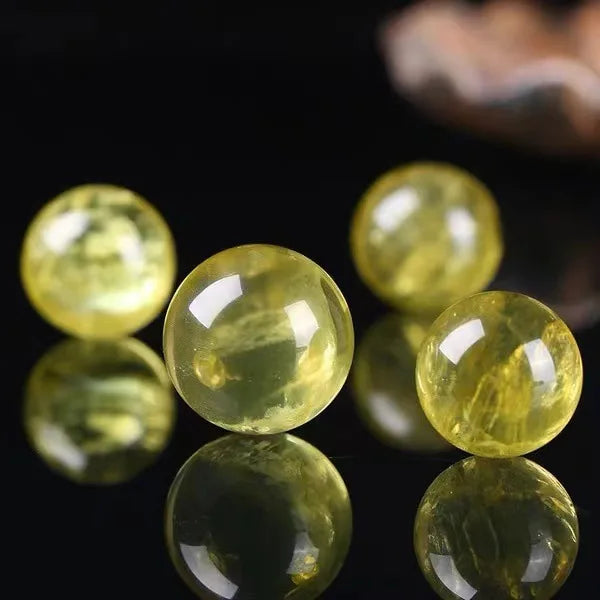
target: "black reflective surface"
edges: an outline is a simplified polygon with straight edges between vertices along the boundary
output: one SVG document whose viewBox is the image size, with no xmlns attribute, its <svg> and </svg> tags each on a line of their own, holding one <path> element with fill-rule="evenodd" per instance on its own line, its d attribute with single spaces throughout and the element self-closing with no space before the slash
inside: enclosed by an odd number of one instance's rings
<svg viewBox="0 0 600 600">
<path fill-rule="evenodd" d="M 5 335 L 5 413 L 1 421 L 5 463 L 3 540 L 12 562 L 4 585 L 14 585 L 19 597 L 106 598 L 193 598 L 171 564 L 164 540 L 163 517 L 168 488 L 181 464 L 200 446 L 224 434 L 179 402 L 177 421 L 170 444 L 151 466 L 127 483 L 102 488 L 78 485 L 51 472 L 29 446 L 22 426 L 23 388 L 30 368 L 62 335 L 41 320 L 28 305 L 18 282 L 17 259 L 24 228 L 42 203 L 68 187 L 85 182 L 107 181 L 135 189 L 155 204 L 172 227 L 179 254 L 179 281 L 198 263 L 218 250 L 242 243 L 267 242 L 290 247 L 310 257 L 330 273 L 350 304 L 358 344 L 369 327 L 388 311 L 366 290 L 354 272 L 347 244 L 350 215 L 359 196 L 378 174 L 400 163 L 422 159 L 454 162 L 476 174 L 496 195 L 506 230 L 507 257 L 498 278 L 550 301 L 594 288 L 600 263 L 597 253 L 575 252 L 587 266 L 571 271 L 553 269 L 556 256 L 581 233 L 586 248 L 599 244 L 599 164 L 555 161 L 488 144 L 429 123 L 390 91 L 372 36 L 379 19 L 400 3 L 384 0 L 371 3 L 330 2 L 317 8 L 247 4 L 145 7 L 99 4 L 94 11 L 76 11 L 61 3 L 50 16 L 45 8 L 2 9 L 12 51 L 4 55 L 4 97 L 9 101 L 4 142 L 10 156 L 5 164 L 5 236 L 9 244 L 3 328 Z M 354 528 L 350 550 L 342 570 L 322 598 L 370 599 L 376 597 L 435 598 L 419 570 L 412 548 L 413 519 L 419 500 L 436 475 L 464 454 L 457 451 L 424 455 L 386 446 L 371 435 L 358 416 L 348 383 L 337 398 L 318 418 L 293 432 L 325 453 L 342 475 L 352 500 Z M 575 322 L 584 365 L 584 393 L 571 424 L 553 441 L 530 457 L 559 478 L 577 507 L 581 539 L 575 568 L 557 597 L 564 599 L 588 597 L 595 588 L 596 548 L 593 514 L 598 503 L 595 480 L 598 400 L 600 396 L 599 327 L 587 318 Z M 139 338 L 160 352 L 161 319 L 139 333 Z M 546 221 L 554 224 L 547 235 L 539 230 Z"/>
</svg>

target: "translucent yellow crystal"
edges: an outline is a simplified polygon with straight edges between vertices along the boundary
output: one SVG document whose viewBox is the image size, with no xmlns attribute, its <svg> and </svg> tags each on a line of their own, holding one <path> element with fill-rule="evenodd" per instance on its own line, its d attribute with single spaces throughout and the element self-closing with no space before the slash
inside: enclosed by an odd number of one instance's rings
<svg viewBox="0 0 600 600">
<path fill-rule="evenodd" d="M 553 596 L 568 577 L 576 558 L 579 539 L 577 515 L 571 499 L 563 487 L 551 474 L 535 463 L 524 458 L 492 459 L 470 457 L 453 465 L 436 478 L 422 498 L 415 520 L 414 543 L 418 562 L 428 582 L 443 600 L 479 599 L 547 600 Z"/>
<path fill-rule="evenodd" d="M 344 482 L 331 462 L 316 448 L 293 436 L 282 434 L 265 438 L 230 435 L 203 446 L 186 462 L 177 475 L 169 492 L 166 511 L 166 541 L 173 562 L 181 577 L 196 594 L 205 600 L 236 599 L 282 599 L 313 600 L 330 585 L 344 562 L 350 542 L 352 527 L 351 505 Z"/>
<path fill-rule="evenodd" d="M 165 304 L 172 289 L 176 267 L 174 243 L 167 225 L 157 211 L 141 197 L 126 189 L 110 185 L 83 185 L 66 191 L 44 206 L 29 226 L 23 244 L 21 259 L 21 276 L 26 293 L 36 310 L 52 324 L 68 333 L 85 338 L 115 338 L 134 332 L 155 318 Z"/>
<path fill-rule="evenodd" d="M 88 341 L 69 339 L 55 346 L 43 356 L 31 371 L 26 388 L 24 423 L 31 445 L 49 466 L 69 478 L 81 483 L 104 484 L 118 483 L 130 479 L 154 460 L 166 446 L 174 423 L 175 410 L 171 385 L 163 363 L 153 351 L 140 341 L 129 339 L 117 341 Z"/>
<path fill-rule="evenodd" d="M 306 257 L 287 249 L 268 245 L 247 245 L 226 250 L 208 259 L 189 274 L 174 295 L 165 318 L 164 350 L 168 371 L 177 389 L 189 405 L 204 418 L 226 429 L 253 434 L 276 433 L 296 427 L 311 419 L 327 406 L 339 391 L 347 376 L 353 353 L 353 327 L 346 302 L 332 279 L 317 265 Z"/>
<path fill-rule="evenodd" d="M 396 447 L 417 452 L 446 450 L 452 447 L 433 429 L 423 412 L 415 389 L 415 366 L 418 349 L 431 323 L 431 319 L 406 315 L 388 314 L 370 327 L 358 346 L 352 370 L 352 382 L 358 413 L 371 432 L 384 443 Z"/>
<path fill-rule="evenodd" d="M 498 212 L 494 199 L 483 184 L 466 172 L 450 165 L 431 163 L 416 163 L 395 169 L 383 175 L 366 191 L 355 213 L 351 229 L 351 251 L 359 274 L 371 290 L 386 302 L 398 308 L 422 312 L 438 312 L 459 298 L 483 289 L 494 276 L 502 254 L 502 242 Z"/>
<path fill-rule="evenodd" d="M 453 444 L 470 453 L 491 457 L 517 456 L 539 448 L 557 435 L 572 417 L 580 397 L 582 382 L 582 363 L 577 345 L 569 329 L 556 314 L 539 302 L 524 295 L 508 292 L 484 292 L 459 301 L 441 314 L 432 326 L 419 352 L 416 370 L 417 390 L 425 413 L 437 431 Z"/>
</svg>

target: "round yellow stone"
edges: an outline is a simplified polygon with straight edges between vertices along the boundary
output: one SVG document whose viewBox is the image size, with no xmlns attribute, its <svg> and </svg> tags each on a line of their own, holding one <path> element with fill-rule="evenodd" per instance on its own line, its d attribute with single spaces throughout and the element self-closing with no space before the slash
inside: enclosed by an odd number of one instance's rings
<svg viewBox="0 0 600 600">
<path fill-rule="evenodd" d="M 63 193 L 45 205 L 35 217 L 26 232 L 21 255 L 21 276 L 26 293 L 36 310 L 53 325 L 70 334 L 84 338 L 110 338 L 121 337 L 138 330 L 156 317 L 166 302 L 172 289 L 176 270 L 175 247 L 169 228 L 158 212 L 146 201 L 132 191 L 112 185 L 95 184 L 76 187 Z"/>
<path fill-rule="evenodd" d="M 582 364 L 578 347 L 569 329 L 559 317 L 543 304 L 524 295 L 510 292 L 493 291 L 477 294 L 462 300 L 448 308 L 436 319 L 423 342 L 417 358 L 416 377 L 418 394 L 425 413 L 438 432 L 454 445 L 473 454 L 490 457 L 509 457 L 528 453 L 546 444 L 562 430 L 573 415 L 579 400 L 582 384 Z"/>
<path fill-rule="evenodd" d="M 354 261 L 360 276 L 376 295 L 393 306 L 405 310 L 423 312 L 438 312 L 461 297 L 482 290 L 494 276 L 502 255 L 502 238 L 497 206 L 491 194 L 483 184 L 466 172 L 451 165 L 432 163 L 415 163 L 386 172 L 366 191 L 356 210 L 351 227 L 351 248 Z"/>
<path fill-rule="evenodd" d="M 539 465 L 522 457 L 498 460 L 475 457 L 469 457 L 451 466 L 436 478 L 423 496 L 416 515 L 414 531 L 414 543 L 417 560 L 427 581 L 443 600 L 478 599 L 547 600 L 554 596 L 567 578 L 575 562 L 579 541 L 578 519 L 572 500 L 558 480 Z"/>
<path fill-rule="evenodd" d="M 333 464 L 318 450 L 301 439 L 285 434 L 265 438 L 235 435 L 223 437 L 200 448 L 182 467 L 170 488 L 165 514 L 166 541 L 171 558 L 182 579 L 201 598 L 206 600 L 247 599 L 259 600 L 274 599 L 314 600 L 329 586 L 344 563 L 352 535 L 352 510 L 346 486 Z"/>
<path fill-rule="evenodd" d="M 450 445 L 437 433 L 426 418 L 420 405 L 415 386 L 415 369 L 417 352 L 431 324 L 431 319 L 423 316 L 389 314 L 371 326 L 359 343 L 352 369 L 352 381 L 357 411 L 362 420 L 375 437 L 387 445 L 417 452 L 433 452 L 451 449 Z"/>
<path fill-rule="evenodd" d="M 118 341 L 100 341 L 68 339 L 51 348 L 38 362 L 32 370 L 27 383 L 24 411 L 24 426 L 31 444 L 43 460 L 53 469 L 76 482 L 94 484 L 113 484 L 129 480 L 153 461 L 167 445 L 174 424 L 175 410 L 171 385 L 163 363 L 156 353 L 140 341 L 131 338 Z"/>
<path fill-rule="evenodd" d="M 302 255 L 281 247 L 257 244 L 231 248 L 209 258 L 190 273 L 175 293 L 167 311 L 163 340 L 167 369 L 176 388 L 188 404 L 205 419 L 228 430 L 253 434 L 265 434 L 285 431 L 309 421 L 325 408 L 338 393 L 347 376 L 352 359 L 354 340 L 352 323 L 348 307 L 338 287 L 323 269 Z"/>
</svg>

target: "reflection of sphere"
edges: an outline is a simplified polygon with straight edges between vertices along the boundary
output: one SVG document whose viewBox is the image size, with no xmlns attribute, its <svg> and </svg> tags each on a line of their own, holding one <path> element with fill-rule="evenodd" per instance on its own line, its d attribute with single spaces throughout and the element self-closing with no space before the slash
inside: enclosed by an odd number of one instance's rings
<svg viewBox="0 0 600 600">
<path fill-rule="evenodd" d="M 479 598 L 496 599 L 512 598 L 516 600 L 535 598 L 545 600 L 553 596 L 567 578 L 575 561 L 578 547 L 578 523 L 575 509 L 567 492 L 553 476 L 537 464 L 524 458 L 506 459 L 490 459 L 470 457 L 453 465 L 436 478 L 424 495 L 417 512 L 414 534 L 415 550 L 419 564 L 428 582 L 441 597 L 448 600 Z"/>
<path fill-rule="evenodd" d="M 302 255 L 281 247 L 255 244 L 232 248 L 212 256 L 192 271 L 177 290 L 170 304 L 165 321 L 164 336 L 164 352 L 169 373 L 178 391 L 192 408 L 210 422 L 229 430 L 253 434 L 277 433 L 294 428 L 313 418 L 334 399 L 346 379 L 352 359 L 354 341 L 352 324 L 347 304 L 335 283 L 318 265 Z"/>
<path fill-rule="evenodd" d="M 461 300 L 442 313 L 431 326 L 418 354 L 416 375 L 418 393 L 425 413 L 436 430 L 454 445 L 473 454 L 491 457 L 515 456 L 533 451 L 553 439 L 567 424 L 577 407 L 582 387 L 582 364 L 577 344 L 568 328 L 558 316 L 538 301 L 523 295 L 510 292 L 484 292 Z"/>
<path fill-rule="evenodd" d="M 316 598 L 332 581 L 343 564 L 350 543 L 352 523 L 350 502 L 345 485 L 336 469 L 322 453 L 304 441 L 289 435 L 279 435 L 266 438 L 230 435 L 203 446 L 184 465 L 175 478 L 168 496 L 166 515 L 166 538 L 172 559 L 182 578 L 202 599 L 278 599 L 291 598 L 303 600 Z"/>
<path fill-rule="evenodd" d="M 353 366 L 352 384 L 358 412 L 365 424 L 377 438 L 390 445 L 414 451 L 436 451 L 448 449 L 449 445 L 433 428 L 425 416 L 418 400 L 415 384 L 415 367 L 417 351 L 431 323 L 431 319 L 390 314 L 372 325 L 359 344 Z"/>
<path fill-rule="evenodd" d="M 358 272 L 367 285 L 383 300 L 397 308 L 419 312 L 438 312 L 462 296 L 482 290 L 494 276 L 502 254 L 502 240 L 497 207 L 493 198 L 483 184 L 466 172 L 451 165 L 431 163 L 416 163 L 395 169 L 383 175 L 367 190 L 356 211 L 351 228 L 351 250 Z"/>
<path fill-rule="evenodd" d="M 31 372 L 27 385 L 24 413 L 24 424 L 33 448 L 54 469 L 71 479 L 81 483 L 110 484 L 128 480 L 152 462 L 166 446 L 173 426 L 175 413 L 171 386 L 163 363 L 153 351 L 140 341 L 133 339 L 105 342 L 68 339 L 55 346 L 40 359 Z"/>
<path fill-rule="evenodd" d="M 21 273 L 25 290 L 34 307 L 52 324 L 68 333 L 85 338 L 116 338 L 134 332 L 155 318 L 165 303 L 171 291 L 175 274 L 175 250 L 170 230 L 158 212 L 138 195 L 126 189 L 110 185 L 83 185 L 66 191 L 44 206 L 31 223 L 25 236 L 21 259 Z"/>
</svg>

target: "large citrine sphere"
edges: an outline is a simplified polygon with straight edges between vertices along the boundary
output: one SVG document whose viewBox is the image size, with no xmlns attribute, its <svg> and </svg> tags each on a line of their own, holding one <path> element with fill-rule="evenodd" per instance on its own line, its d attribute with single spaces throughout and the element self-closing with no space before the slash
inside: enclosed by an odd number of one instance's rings
<svg viewBox="0 0 600 600">
<path fill-rule="evenodd" d="M 360 276 L 376 295 L 396 308 L 419 312 L 438 312 L 459 298 L 482 290 L 495 275 L 502 253 L 501 230 L 496 202 L 484 185 L 468 173 L 451 165 L 431 163 L 417 163 L 395 169 L 383 175 L 366 191 L 355 213 L 351 229 L 351 248 L 354 261 Z"/>
<path fill-rule="evenodd" d="M 347 377 L 353 354 L 353 328 L 347 304 L 335 283 L 320 267 L 306 257 L 287 249 L 269 245 L 247 245 L 229 249 L 212 256 L 190 273 L 177 290 L 168 308 L 164 330 L 164 350 L 168 371 L 178 391 L 190 406 L 205 419 L 228 430 L 253 434 L 277 433 L 296 427 L 310 420 L 326 407 L 337 394 Z"/>
<path fill-rule="evenodd" d="M 96 484 L 113 484 L 129 480 L 156 459 L 168 443 L 174 422 L 175 410 L 172 388 L 163 363 L 156 353 L 140 341 L 130 338 L 116 341 L 67 339 L 50 349 L 38 362 L 32 370 L 27 383 L 24 410 L 24 425 L 32 447 L 51 468 L 77 483 Z"/>
<path fill-rule="evenodd" d="M 417 512 L 414 530 L 414 542 L 417 559 L 427 581 L 443 600 L 532 600 L 549 600 L 566 580 L 576 559 L 579 539 L 577 514 L 570 497 L 558 480 L 537 464 L 522 457 L 496 460 L 477 457 L 470 457 L 453 465 L 436 478 L 423 496 Z"/>
<path fill-rule="evenodd" d="M 166 540 L 171 558 L 181 577 L 194 592 L 205 600 L 282 600 L 286 599 L 313 600 L 331 583 L 343 564 L 349 547 L 352 529 L 351 505 L 344 482 L 331 462 L 319 451 L 302 440 L 286 434 L 266 438 L 230 435 L 202 447 L 181 468 L 169 491 L 166 510 Z"/>
<path fill-rule="evenodd" d="M 473 454 L 490 457 L 517 456 L 537 449 L 555 437 L 566 425 L 576 409 L 582 386 L 582 364 L 578 347 L 570 331 L 561 319 L 543 304 L 525 295 L 509 292 L 494 291 L 477 294 L 459 301 L 444 311 L 434 322 L 425 339 L 418 354 L 416 372 L 417 389 L 424 412 L 438 432 L 454 445 Z"/>
<path fill-rule="evenodd" d="M 66 191 L 44 206 L 31 223 L 26 233 L 21 254 L 21 276 L 26 293 L 36 310 L 53 325 L 70 334 L 85 338 L 116 338 L 134 332 L 155 318 L 166 302 L 173 286 L 176 264 L 174 243 L 169 229 L 162 217 L 149 203 L 133 192 L 116 186 L 104 185 L 83 185 Z"/>
</svg>

